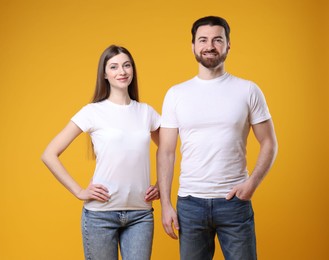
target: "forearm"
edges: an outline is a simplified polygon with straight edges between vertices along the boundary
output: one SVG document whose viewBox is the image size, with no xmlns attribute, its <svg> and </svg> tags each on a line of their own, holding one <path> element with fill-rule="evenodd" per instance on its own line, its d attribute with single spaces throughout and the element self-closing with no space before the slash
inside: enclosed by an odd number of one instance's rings
<svg viewBox="0 0 329 260">
<path fill-rule="evenodd" d="M 260 150 L 256 164 L 248 180 L 244 182 L 233 187 L 231 191 L 227 194 L 226 199 L 230 200 L 235 196 L 241 199 L 246 200 L 250 200 L 252 197 L 255 191 L 266 175 L 270 169 L 276 157 L 278 147 L 273 125 L 272 120 L 267 120 L 267 121 L 254 125 L 253 128 L 254 133 L 260 145 Z"/>
<path fill-rule="evenodd" d="M 259 155 L 255 166 L 253 170 L 249 179 L 253 184 L 256 188 L 262 181 L 272 166 L 275 160 L 277 153 L 278 148 L 277 143 L 275 139 L 271 140 L 268 140 L 262 144 L 261 145 Z"/>
<path fill-rule="evenodd" d="M 157 176 L 160 193 L 160 200 L 162 205 L 171 205 L 171 189 L 173 177 L 174 170 L 175 154 L 174 152 L 166 152 L 159 149 L 157 152 Z"/>
<path fill-rule="evenodd" d="M 82 189 L 80 185 L 74 180 L 65 168 L 59 159 L 57 155 L 48 154 L 46 151 L 42 156 L 42 160 L 47 167 L 52 173 L 59 182 L 68 190 L 75 196 L 77 197 L 79 193 L 80 193 Z"/>
</svg>

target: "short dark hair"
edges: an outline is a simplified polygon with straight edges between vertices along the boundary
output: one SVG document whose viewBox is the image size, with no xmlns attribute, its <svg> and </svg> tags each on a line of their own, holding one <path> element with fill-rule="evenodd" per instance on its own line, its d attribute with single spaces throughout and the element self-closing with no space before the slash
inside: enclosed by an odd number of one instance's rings
<svg viewBox="0 0 329 260">
<path fill-rule="evenodd" d="M 217 16 L 207 16 L 202 18 L 201 18 L 194 22 L 191 30 L 192 36 L 192 43 L 196 42 L 195 41 L 195 37 L 197 30 L 200 26 L 208 25 L 213 26 L 222 26 L 225 30 L 225 35 L 228 43 L 229 41 L 230 43 L 230 29 L 229 25 L 225 19 Z"/>
</svg>

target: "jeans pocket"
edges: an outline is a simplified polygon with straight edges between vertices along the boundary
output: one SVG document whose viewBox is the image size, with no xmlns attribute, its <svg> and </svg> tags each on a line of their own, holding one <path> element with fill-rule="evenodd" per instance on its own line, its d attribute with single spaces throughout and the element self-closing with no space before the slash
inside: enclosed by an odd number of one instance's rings
<svg viewBox="0 0 329 260">
<path fill-rule="evenodd" d="M 242 202 L 250 202 L 250 200 L 247 200 L 241 199 L 236 195 L 232 198 Z"/>
</svg>

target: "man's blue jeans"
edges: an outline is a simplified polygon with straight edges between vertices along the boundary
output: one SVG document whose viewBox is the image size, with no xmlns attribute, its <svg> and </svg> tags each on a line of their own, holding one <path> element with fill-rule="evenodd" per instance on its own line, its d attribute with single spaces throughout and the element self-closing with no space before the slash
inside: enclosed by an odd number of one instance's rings
<svg viewBox="0 0 329 260">
<path fill-rule="evenodd" d="M 254 216 L 251 201 L 243 201 L 235 197 L 228 201 L 224 198 L 212 199 L 207 199 L 197 198 L 190 196 L 185 197 L 178 197 L 177 206 L 178 219 L 180 227 L 179 231 L 180 247 L 180 260 L 210 260 L 213 258 L 215 249 L 215 235 L 217 234 L 222 250 L 224 256 L 226 260 L 253 260 L 257 259 L 256 252 L 256 242 L 254 224 Z"/>
<path fill-rule="evenodd" d="M 153 210 L 112 211 L 90 211 L 84 208 L 83 207 L 82 220 L 82 228 L 84 251 L 86 260 L 114 260 L 118 259 L 118 244 L 120 247 L 120 251 L 123 260 L 149 260 L 151 256 L 154 229 Z"/>
</svg>

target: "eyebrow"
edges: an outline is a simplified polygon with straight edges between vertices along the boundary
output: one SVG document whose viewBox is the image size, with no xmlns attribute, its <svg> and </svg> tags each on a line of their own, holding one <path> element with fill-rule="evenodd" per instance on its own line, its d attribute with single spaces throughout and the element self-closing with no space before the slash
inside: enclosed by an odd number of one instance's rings
<svg viewBox="0 0 329 260">
<path fill-rule="evenodd" d="M 109 65 L 116 65 L 120 64 L 116 62 L 113 62 L 109 63 Z M 132 64 L 133 63 L 129 60 L 125 61 L 123 64 L 124 66 L 127 62 L 128 63 Z"/>
<path fill-rule="evenodd" d="M 224 37 L 219 35 L 220 36 L 216 36 L 212 39 L 224 39 Z M 203 39 L 207 39 L 209 38 L 205 36 L 201 36 L 197 38 L 199 39 L 197 40 Z"/>
</svg>

